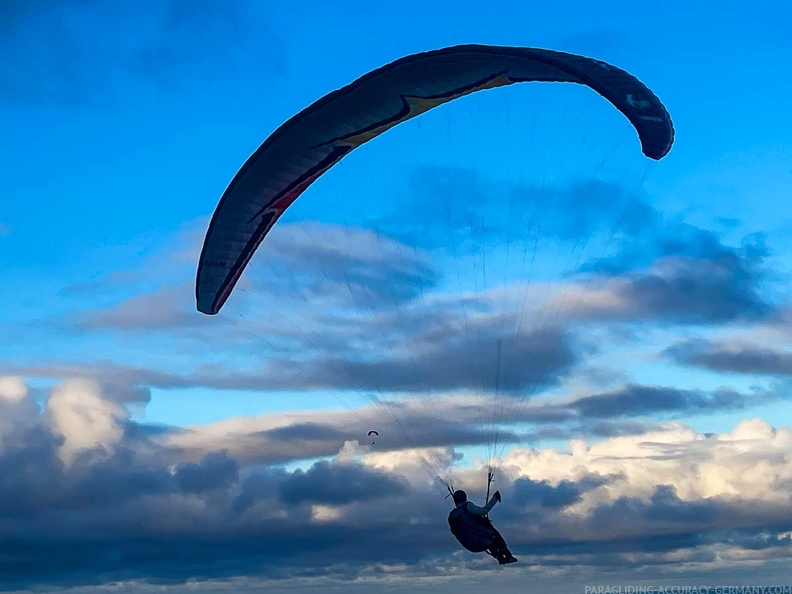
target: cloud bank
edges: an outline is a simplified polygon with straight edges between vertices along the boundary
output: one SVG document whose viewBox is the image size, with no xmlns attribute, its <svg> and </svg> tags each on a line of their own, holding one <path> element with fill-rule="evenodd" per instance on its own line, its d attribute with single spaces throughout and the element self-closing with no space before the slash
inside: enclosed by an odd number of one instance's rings
<svg viewBox="0 0 792 594">
<path fill-rule="evenodd" d="M 4 559 L 4 589 L 94 584 L 128 580 L 154 584 L 234 578 L 289 580 L 314 577 L 360 579 L 370 574 L 437 578 L 448 564 L 474 571 L 493 571 L 481 558 L 460 553 L 445 525 L 448 503 L 409 452 L 381 451 L 346 440 L 342 431 L 333 432 L 286 416 L 262 416 L 248 427 L 230 422 L 182 429 L 149 430 L 125 414 L 116 394 L 103 392 L 100 384 L 81 380 L 58 383 L 39 406 L 23 379 L 5 376 L 0 383 L 3 423 L 0 427 L 0 551 Z M 792 432 L 757 419 L 742 422 L 729 433 L 704 435 L 676 422 L 594 442 L 572 438 L 564 448 L 516 448 L 507 455 L 496 481 L 505 501 L 493 511 L 493 517 L 526 567 L 535 564 L 573 573 L 582 567 L 615 568 L 644 564 L 690 563 L 704 568 L 717 566 L 721 557 L 767 559 L 790 552 L 789 488 L 792 483 Z M 247 439 L 279 439 L 298 444 L 302 439 L 335 440 L 336 452 L 293 471 L 223 447 L 227 443 L 243 443 Z M 481 469 L 459 470 L 457 480 L 477 499 L 483 491 Z M 596 417 L 601 407 L 576 403 L 570 407 Z"/>
</svg>

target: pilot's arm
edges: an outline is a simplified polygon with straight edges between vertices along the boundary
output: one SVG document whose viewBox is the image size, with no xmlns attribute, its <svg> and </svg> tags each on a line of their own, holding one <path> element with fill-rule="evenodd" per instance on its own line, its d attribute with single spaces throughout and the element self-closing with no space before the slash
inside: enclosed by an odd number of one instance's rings
<svg viewBox="0 0 792 594">
<path fill-rule="evenodd" d="M 486 516 L 491 510 L 498 501 L 499 500 L 494 497 L 494 495 L 484 507 L 480 507 L 476 505 L 471 502 L 467 502 L 467 507 L 469 512 L 474 515 L 481 516 Z"/>
</svg>

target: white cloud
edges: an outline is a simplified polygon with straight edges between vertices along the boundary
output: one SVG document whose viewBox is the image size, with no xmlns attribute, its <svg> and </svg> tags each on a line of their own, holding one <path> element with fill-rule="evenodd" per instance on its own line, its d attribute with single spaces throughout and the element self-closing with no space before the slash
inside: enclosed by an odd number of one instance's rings
<svg viewBox="0 0 792 594">
<path fill-rule="evenodd" d="M 568 452 L 554 449 L 528 450 L 517 449 L 504 460 L 512 477 L 526 476 L 556 484 L 564 480 L 581 480 L 591 473 L 619 477 L 605 487 L 588 492 L 570 511 L 587 516 L 598 506 L 613 503 L 622 496 L 649 500 L 658 486 L 672 486 L 681 501 L 690 502 L 718 499 L 758 506 L 782 507 L 788 504 L 788 488 L 792 481 L 792 431 L 788 428 L 774 428 L 762 419 L 744 420 L 730 432 L 712 436 L 701 434 L 680 423 L 667 424 L 661 430 L 637 435 L 617 437 L 590 444 L 580 441 L 570 442 Z"/>
<path fill-rule="evenodd" d="M 66 439 L 60 447 L 60 455 L 65 462 L 71 462 L 80 452 L 100 448 L 106 452 L 110 452 L 114 446 L 120 442 L 123 437 L 122 422 L 128 415 L 125 409 L 117 403 L 104 397 L 98 383 L 84 379 L 71 379 L 53 389 L 50 397 L 47 402 L 47 410 L 51 417 L 53 429 Z"/>
<path fill-rule="evenodd" d="M 37 422 L 39 411 L 38 405 L 33 401 L 31 390 L 22 377 L 16 376 L 0 376 L 0 453 L 4 446 L 3 441 L 4 437 L 23 427 L 27 427 Z"/>
<path fill-rule="evenodd" d="M 0 401 L 13 404 L 20 402 L 28 396 L 28 388 L 22 377 L 14 376 L 0 376 Z"/>
</svg>

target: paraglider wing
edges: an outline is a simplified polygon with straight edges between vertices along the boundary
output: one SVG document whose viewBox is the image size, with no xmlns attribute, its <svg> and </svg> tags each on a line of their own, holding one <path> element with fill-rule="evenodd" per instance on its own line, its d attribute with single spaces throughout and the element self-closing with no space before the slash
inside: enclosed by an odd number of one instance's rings
<svg viewBox="0 0 792 594">
<path fill-rule="evenodd" d="M 368 435 L 369 437 L 373 435 L 378 436 L 379 436 L 378 432 L 374 430 L 370 431 L 369 430 Z"/>
<path fill-rule="evenodd" d="M 318 178 L 352 150 L 398 124 L 440 105 L 474 92 L 522 82 L 538 81 L 569 82 L 586 85 L 603 96 L 628 118 L 637 131 L 645 156 L 659 160 L 670 150 L 673 140 L 673 128 L 669 115 L 660 101 L 645 85 L 628 73 L 604 62 L 573 54 L 530 48 L 463 45 L 407 56 L 367 74 L 350 84 L 323 97 L 281 125 L 253 154 L 235 176 L 221 198 L 211 220 L 200 257 L 196 281 L 197 310 L 207 314 L 218 314 L 259 245 L 283 212 Z"/>
</svg>

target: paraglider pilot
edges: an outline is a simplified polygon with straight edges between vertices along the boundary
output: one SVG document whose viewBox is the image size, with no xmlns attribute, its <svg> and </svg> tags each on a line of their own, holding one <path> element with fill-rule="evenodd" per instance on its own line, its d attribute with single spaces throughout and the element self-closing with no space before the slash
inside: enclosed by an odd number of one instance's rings
<svg viewBox="0 0 792 594">
<path fill-rule="evenodd" d="M 464 548 L 472 552 L 486 552 L 498 560 L 501 565 L 518 561 L 509 550 L 505 541 L 501 535 L 494 527 L 487 515 L 497 502 L 501 501 L 500 491 L 496 491 L 484 507 L 480 507 L 467 500 L 467 494 L 460 489 L 452 493 L 455 508 L 449 513 L 448 522 L 452 533 Z"/>
</svg>

